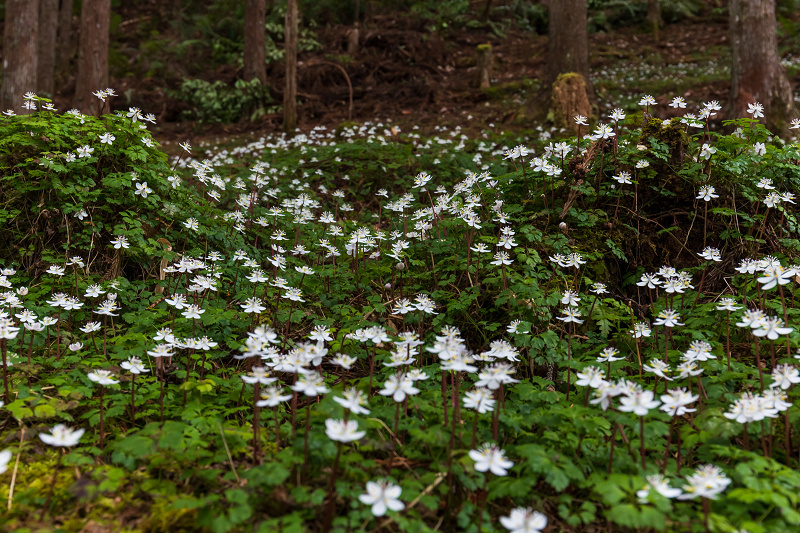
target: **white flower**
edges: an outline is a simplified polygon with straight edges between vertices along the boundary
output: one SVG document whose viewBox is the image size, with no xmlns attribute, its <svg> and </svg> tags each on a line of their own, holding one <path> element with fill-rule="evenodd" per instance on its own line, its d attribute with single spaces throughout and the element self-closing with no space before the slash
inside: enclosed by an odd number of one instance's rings
<svg viewBox="0 0 800 533">
<path fill-rule="evenodd" d="M 115 249 L 121 249 L 119 248 L 126 249 L 130 247 L 130 245 L 125 236 L 117 236 L 117 238 L 111 241 L 111 244 L 113 244 Z"/>
<path fill-rule="evenodd" d="M 789 283 L 797 272 L 792 268 L 787 269 L 779 264 L 771 264 L 764 269 L 762 277 L 757 278 L 757 281 L 762 284 L 762 290 L 768 290 L 778 285 L 785 285 Z"/>
<path fill-rule="evenodd" d="M 782 335 L 789 335 L 794 329 L 790 327 L 784 327 L 783 319 L 776 317 L 767 317 L 760 323 L 758 328 L 752 330 L 753 335 L 760 337 L 766 337 L 770 340 L 777 340 Z"/>
<path fill-rule="evenodd" d="M 660 397 L 663 403 L 659 409 L 673 416 L 680 416 L 686 413 L 693 412 L 697 410 L 688 408 L 686 406 L 698 400 L 700 395 L 693 395 L 689 393 L 683 388 L 671 390 L 666 394 Z"/>
<path fill-rule="evenodd" d="M 89 373 L 88 376 L 90 380 L 104 386 L 120 383 L 118 382 L 120 381 L 112 379 L 112 375 L 111 371 L 105 370 L 98 370 Z"/>
<path fill-rule="evenodd" d="M 401 402 L 405 400 L 407 396 L 415 395 L 421 391 L 414 386 L 414 382 L 402 373 L 398 373 L 390 376 L 384 384 L 384 389 L 378 392 L 380 395 L 387 396 L 391 396 L 395 402 Z"/>
<path fill-rule="evenodd" d="M 619 410 L 623 412 L 632 412 L 638 416 L 644 416 L 648 414 L 649 410 L 658 407 L 661 402 L 654 399 L 654 393 L 649 390 L 635 390 L 623 397 L 620 401 L 620 405 Z"/>
<path fill-rule="evenodd" d="M 643 368 L 645 371 L 654 373 L 658 376 L 663 378 L 666 380 L 673 380 L 664 374 L 670 371 L 668 364 L 663 361 L 655 358 L 651 360 L 649 365 L 644 365 Z"/>
<path fill-rule="evenodd" d="M 298 393 L 302 392 L 307 396 L 317 396 L 328 392 L 329 390 L 326 386 L 322 374 L 316 371 L 306 374 L 302 374 L 299 379 L 291 388 Z"/>
<path fill-rule="evenodd" d="M 465 395 L 464 404 L 465 408 L 471 409 L 475 409 L 478 413 L 483 414 L 493 411 L 495 405 L 495 401 L 492 397 L 492 393 L 490 389 L 484 388 L 478 388 L 472 391 L 468 391 Z"/>
<path fill-rule="evenodd" d="M 677 312 L 671 309 L 665 309 L 658 314 L 657 319 L 653 323 L 653 325 L 664 326 L 672 328 L 672 327 L 685 325 L 679 322 L 680 318 Z"/>
<path fill-rule="evenodd" d="M 608 139 L 616 135 L 613 130 L 612 126 L 602 124 L 598 124 L 594 133 L 594 137 L 599 140 L 600 139 Z"/>
<path fill-rule="evenodd" d="M 243 313 L 260 313 L 267 309 L 262 304 L 262 300 L 258 297 L 251 297 L 246 300 L 245 303 L 239 305 L 243 308 Z"/>
<path fill-rule="evenodd" d="M 651 333 L 651 329 L 650 329 L 648 324 L 643 322 L 639 322 L 634 325 L 634 330 L 628 332 L 634 336 L 634 338 L 649 337 Z"/>
<path fill-rule="evenodd" d="M 682 491 L 679 489 L 670 487 L 668 482 L 659 474 L 654 474 L 646 477 L 647 485 L 636 493 L 641 503 L 645 503 L 649 495 L 650 490 L 653 489 L 666 498 L 671 499 L 675 498 L 681 495 Z"/>
<path fill-rule="evenodd" d="M 772 376 L 773 382 L 770 386 L 770 388 L 780 387 L 782 390 L 786 390 L 791 387 L 792 384 L 800 383 L 800 370 L 791 365 L 785 364 L 778 364 L 772 372 Z"/>
<path fill-rule="evenodd" d="M 281 403 L 290 399 L 293 395 L 280 395 L 281 389 L 275 386 L 271 386 L 263 390 L 260 395 L 261 399 L 255 403 L 257 407 L 274 407 Z"/>
<path fill-rule="evenodd" d="M 764 109 L 763 105 L 757 102 L 748 104 L 747 112 L 753 115 L 753 118 L 756 119 L 764 117 L 763 113 Z"/>
<path fill-rule="evenodd" d="M 628 171 L 623 171 L 618 174 L 619 175 L 612 176 L 618 183 L 623 184 L 632 184 L 631 179 L 631 175 Z"/>
<path fill-rule="evenodd" d="M 712 247 L 708 246 L 700 253 L 697 255 L 708 261 L 721 262 L 722 260 L 721 255 L 719 249 Z"/>
<path fill-rule="evenodd" d="M 781 203 L 781 195 L 774 191 L 767 194 L 763 201 L 763 202 L 768 208 L 772 208 Z"/>
<path fill-rule="evenodd" d="M 478 449 L 469 451 L 469 457 L 475 461 L 475 470 L 479 472 L 484 472 L 489 471 L 498 476 L 504 476 L 508 473 L 507 469 L 513 467 L 514 463 L 505 458 L 505 452 L 496 445 L 486 444 Z"/>
<path fill-rule="evenodd" d="M 509 384 L 520 382 L 510 376 L 516 371 L 510 363 L 501 362 L 490 365 L 482 370 L 478 375 L 479 379 L 475 384 L 476 387 L 486 387 L 492 390 L 496 390 L 503 384 Z"/>
<path fill-rule="evenodd" d="M 652 95 L 646 95 L 642 97 L 638 103 L 639 105 L 643 105 L 647 106 L 652 105 L 656 105 L 656 102 Z"/>
<path fill-rule="evenodd" d="M 548 520 L 546 516 L 538 511 L 534 511 L 528 508 L 523 508 L 519 507 L 512 510 L 509 516 L 500 517 L 499 522 L 512 533 L 540 533 L 546 528 Z"/>
<path fill-rule="evenodd" d="M 145 367 L 141 359 L 132 355 L 127 361 L 123 361 L 120 365 L 121 368 L 128 370 L 133 374 L 147 373 L 151 371 Z"/>
<path fill-rule="evenodd" d="M 605 347 L 603 351 L 602 355 L 598 356 L 597 361 L 600 362 L 612 362 L 625 359 L 624 358 L 615 356 L 619 354 L 619 350 L 613 347 Z"/>
<path fill-rule="evenodd" d="M 356 421 L 352 420 L 345 421 L 343 420 L 327 419 L 325 423 L 326 425 L 326 435 L 332 440 L 345 443 L 356 441 L 364 437 L 366 433 L 365 431 L 358 431 L 358 425 Z"/>
<path fill-rule="evenodd" d="M 263 367 L 252 367 L 251 372 L 247 375 L 240 376 L 245 383 L 252 384 L 258 383 L 262 385 L 268 385 L 277 381 L 277 378 L 271 377 L 269 371 Z"/>
<path fill-rule="evenodd" d="M 558 317 L 554 317 L 558 320 L 567 323 L 573 322 L 580 324 L 585 322 L 579 318 L 581 316 L 580 312 L 576 309 L 571 307 L 566 307 L 568 308 L 563 309 L 562 314 L 565 316 Z"/>
<path fill-rule="evenodd" d="M 695 473 L 687 478 L 688 485 L 683 487 L 684 493 L 677 497 L 680 500 L 686 500 L 701 497 L 712 499 L 716 499 L 717 495 L 725 490 L 731 481 L 718 467 L 711 465 L 703 465 L 696 470 Z"/>
<path fill-rule="evenodd" d="M 518 329 L 521 323 L 521 320 L 515 319 L 507 327 L 507 332 L 513 334 L 524 333 L 528 333 L 526 332 L 522 332 L 518 331 Z"/>
<path fill-rule="evenodd" d="M 736 305 L 736 301 L 732 298 L 727 297 L 721 299 L 719 304 L 716 308 L 716 310 L 721 311 L 735 311 L 742 308 Z"/>
<path fill-rule="evenodd" d="M 705 185 L 700 187 L 697 199 L 702 199 L 707 202 L 713 198 L 717 198 L 720 196 L 715 193 L 715 187 L 710 185 Z"/>
<path fill-rule="evenodd" d="M 149 188 L 146 181 L 145 182 L 137 183 L 136 188 L 135 195 L 141 195 L 145 199 L 149 194 L 153 192 L 153 190 Z"/>
<path fill-rule="evenodd" d="M 678 97 L 674 97 L 672 101 L 669 105 L 670 107 L 677 108 L 686 108 L 686 103 L 684 98 L 679 96 Z"/>
<path fill-rule="evenodd" d="M 201 319 L 201 314 L 205 313 L 205 310 L 200 308 L 197 304 L 191 304 L 186 307 L 186 310 L 181 313 L 185 318 L 190 319 Z"/>
<path fill-rule="evenodd" d="M 707 160 L 711 158 L 711 157 L 717 150 L 713 147 L 706 143 L 701 146 L 700 157 Z"/>
<path fill-rule="evenodd" d="M 7 469 L 8 464 L 12 456 L 12 452 L 7 449 L 0 452 L 0 474 L 3 474 Z"/>
<path fill-rule="evenodd" d="M 588 386 L 591 388 L 597 388 L 605 381 L 604 370 L 594 366 L 590 366 L 583 369 L 583 371 L 576 373 L 578 379 L 575 384 L 578 386 Z"/>
<path fill-rule="evenodd" d="M 343 397 L 333 397 L 334 401 L 341 405 L 346 409 L 355 414 L 370 414 L 370 411 L 365 406 L 367 402 L 366 395 L 362 392 L 353 387 L 352 387 L 343 391 Z"/>
<path fill-rule="evenodd" d="M 637 286 L 646 286 L 651 289 L 655 288 L 661 285 L 662 281 L 654 274 L 648 273 L 644 273 L 641 277 L 639 282 L 637 282 Z"/>
<path fill-rule="evenodd" d="M 79 440 L 84 433 L 84 429 L 73 430 L 62 424 L 58 424 L 51 429 L 51 434 L 40 433 L 39 438 L 48 445 L 59 447 L 70 447 L 78 444 Z"/>
<path fill-rule="evenodd" d="M 85 145 L 80 147 L 76 150 L 79 158 L 86 158 L 91 157 L 91 153 L 95 150 L 87 145 Z"/>
<path fill-rule="evenodd" d="M 372 512 L 374 516 L 384 516 L 387 510 L 398 511 L 404 510 L 405 506 L 399 499 L 402 489 L 388 481 L 384 480 L 380 480 L 376 482 L 367 482 L 366 487 L 367 493 L 359 496 L 359 500 L 364 504 L 372 506 Z"/>
</svg>

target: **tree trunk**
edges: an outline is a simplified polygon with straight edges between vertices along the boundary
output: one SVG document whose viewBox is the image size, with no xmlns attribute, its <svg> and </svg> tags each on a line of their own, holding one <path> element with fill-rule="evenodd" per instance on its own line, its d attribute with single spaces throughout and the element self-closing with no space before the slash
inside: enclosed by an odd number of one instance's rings
<svg viewBox="0 0 800 533">
<path fill-rule="evenodd" d="M 58 26 L 58 14 L 59 0 L 39 0 L 39 24 L 38 49 L 37 90 L 49 96 L 53 96 L 54 88 L 55 57 L 56 49 L 56 38 Z"/>
<path fill-rule="evenodd" d="M 37 86 L 38 6 L 37 2 L 26 0 L 7 0 L 5 11 L 5 26 L 3 46 L 3 78 L 0 90 L 0 109 L 4 110 L 9 109 L 20 112 L 23 101 L 23 95 L 27 92 L 36 90 Z"/>
<path fill-rule="evenodd" d="M 73 34 L 73 0 L 60 0 L 59 4 L 58 21 L 58 45 L 56 48 L 56 60 L 55 69 L 57 78 L 62 79 L 68 76 L 71 72 L 71 63 L 74 51 Z"/>
<path fill-rule="evenodd" d="M 285 62 L 286 68 L 285 85 L 283 103 L 283 128 L 285 132 L 290 133 L 295 130 L 297 123 L 296 101 L 297 85 L 297 50 L 298 28 L 298 19 L 297 0 L 288 0 L 285 21 Z"/>
<path fill-rule="evenodd" d="M 265 0 L 245 0 L 244 56 L 244 81 L 250 81 L 255 78 L 265 85 L 267 81 L 265 58 L 265 32 L 266 4 Z"/>
<path fill-rule="evenodd" d="M 98 90 L 105 90 L 108 86 L 108 60 L 110 13 L 110 0 L 83 0 L 81 14 L 80 40 L 75 100 L 78 109 L 86 113 L 98 115 L 104 104 L 91 93 Z"/>
<path fill-rule="evenodd" d="M 594 98 L 594 91 L 590 76 L 588 46 L 587 11 L 587 0 L 559 0 L 550 2 L 549 7 L 548 49 L 545 87 L 549 90 L 560 74 L 573 72 L 582 75 L 588 87 L 590 98 Z"/>
<path fill-rule="evenodd" d="M 660 3 L 659 0 L 648 0 L 647 5 L 647 11 L 646 20 L 650 30 L 652 33 L 655 41 L 659 41 L 660 33 L 660 29 L 663 23 L 661 15 Z"/>
<path fill-rule="evenodd" d="M 775 6 L 774 0 L 730 0 L 730 24 L 732 51 L 730 114 L 732 118 L 748 117 L 747 104 L 759 102 L 764 106 L 766 124 L 774 133 L 785 134 L 788 120 L 795 117 L 796 111 L 793 100 L 792 88 L 785 71 L 780 62 L 777 49 Z"/>
</svg>

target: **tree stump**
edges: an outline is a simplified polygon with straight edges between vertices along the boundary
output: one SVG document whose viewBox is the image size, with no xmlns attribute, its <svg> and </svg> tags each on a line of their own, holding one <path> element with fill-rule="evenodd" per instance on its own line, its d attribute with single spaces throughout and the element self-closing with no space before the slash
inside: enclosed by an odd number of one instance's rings
<svg viewBox="0 0 800 533">
<path fill-rule="evenodd" d="M 589 98 L 589 88 L 582 75 L 573 72 L 559 75 L 553 84 L 552 91 L 550 115 L 556 127 L 563 127 L 577 135 L 577 126 L 574 120 L 575 115 L 590 116 L 592 110 Z"/>
<path fill-rule="evenodd" d="M 476 81 L 477 88 L 484 89 L 490 87 L 491 83 L 492 69 L 492 47 L 489 43 L 478 45 L 476 49 L 476 62 L 478 71 Z"/>
</svg>

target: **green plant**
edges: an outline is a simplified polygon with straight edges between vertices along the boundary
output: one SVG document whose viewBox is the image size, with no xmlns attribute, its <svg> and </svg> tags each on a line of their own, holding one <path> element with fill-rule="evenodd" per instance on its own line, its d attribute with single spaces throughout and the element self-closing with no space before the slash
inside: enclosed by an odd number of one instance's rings
<svg viewBox="0 0 800 533">
<path fill-rule="evenodd" d="M 209 123 L 218 122 L 227 123 L 236 122 L 249 116 L 249 120 L 255 120 L 265 113 L 273 112 L 276 106 L 270 106 L 273 102 L 268 86 L 262 84 L 256 79 L 249 81 L 237 80 L 232 87 L 221 81 L 210 82 L 200 79 L 188 79 L 183 81 L 180 91 L 176 92 L 176 97 L 184 101 L 192 108 L 186 113 L 186 117 Z"/>
<path fill-rule="evenodd" d="M 797 371 L 793 354 L 800 340 L 794 278 L 800 243 L 791 190 L 800 186 L 799 146 L 774 140 L 756 118 L 722 124 L 735 132 L 725 135 L 690 117 L 662 120 L 616 111 L 611 127 L 596 126 L 590 137 L 537 140 L 466 136 L 458 128 L 427 136 L 373 124 L 348 124 L 295 137 L 269 136 L 236 147 L 206 147 L 170 160 L 151 146 L 136 111 L 97 118 L 58 115 L 37 106 L 28 116 L 0 118 L 5 223 L 0 248 L 0 348 L 4 363 L 3 440 L 19 463 L 14 486 L 0 484 L 0 498 L 13 504 L 0 523 L 6 531 L 39 527 L 35 513 L 50 509 L 50 522 L 66 530 L 81 530 L 90 520 L 112 529 L 240 531 L 381 529 L 490 531 L 517 517 L 556 530 L 668 531 L 678 533 L 794 530 L 800 521 L 797 466 Z M 30 434 L 58 422 L 79 428 L 69 454 L 47 452 Z M 47 225 L 25 214 L 68 209 L 84 208 L 92 224 Z M 131 377 L 133 365 L 149 371 Z"/>
</svg>

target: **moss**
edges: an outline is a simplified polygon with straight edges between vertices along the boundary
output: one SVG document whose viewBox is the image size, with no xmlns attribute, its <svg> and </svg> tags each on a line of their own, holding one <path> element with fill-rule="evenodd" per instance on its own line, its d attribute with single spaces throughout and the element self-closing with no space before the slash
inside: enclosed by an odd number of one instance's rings
<svg viewBox="0 0 800 533">
<path fill-rule="evenodd" d="M 140 530 L 153 533 L 174 533 L 196 531 L 196 509 L 177 509 L 173 507 L 173 501 L 168 501 L 164 499 L 159 499 L 153 503 L 149 510 L 149 515 L 145 521 L 140 525 Z"/>
<path fill-rule="evenodd" d="M 675 118 L 664 121 L 654 118 L 649 118 L 642 128 L 640 143 L 650 148 L 650 139 L 654 139 L 660 143 L 665 144 L 669 147 L 670 153 L 670 163 L 680 163 L 683 158 L 687 141 L 686 135 L 683 124 L 681 124 L 680 119 Z"/>
<path fill-rule="evenodd" d="M 357 122 L 353 121 L 343 121 L 337 125 L 335 132 L 336 138 L 341 138 L 342 134 L 345 129 L 353 129 L 358 127 L 361 125 Z"/>
<path fill-rule="evenodd" d="M 481 92 L 490 100 L 498 101 L 519 93 L 534 90 L 538 87 L 540 81 L 525 78 L 521 80 L 509 82 L 494 86 L 481 89 Z"/>
</svg>

